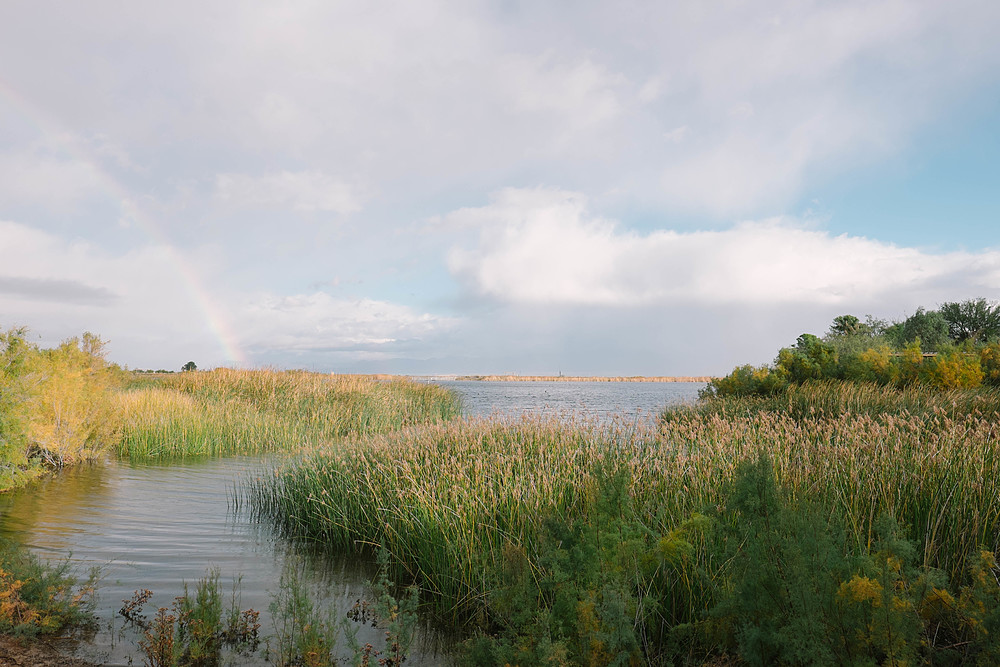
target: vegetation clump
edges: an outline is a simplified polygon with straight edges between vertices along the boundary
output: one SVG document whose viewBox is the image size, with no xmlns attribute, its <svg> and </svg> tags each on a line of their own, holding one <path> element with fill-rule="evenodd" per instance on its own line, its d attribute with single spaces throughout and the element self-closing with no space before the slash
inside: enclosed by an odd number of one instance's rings
<svg viewBox="0 0 1000 667">
<path fill-rule="evenodd" d="M 103 456 L 117 438 L 117 425 L 114 418 L 113 391 L 124 383 L 124 372 L 104 359 L 104 342 L 97 336 L 86 332 L 81 338 L 70 338 L 54 349 L 41 349 L 29 342 L 26 329 L 16 328 L 0 333 L 0 490 L 22 485 L 45 470 Z"/>
<path fill-rule="evenodd" d="M 406 659 L 416 625 L 416 588 L 408 589 L 404 597 L 397 599 L 393 594 L 395 587 L 383 566 L 370 585 L 371 598 L 359 599 L 352 610 L 339 620 L 330 608 L 323 608 L 304 581 L 298 562 L 293 559 L 286 564 L 269 608 L 274 626 L 274 634 L 263 636 L 259 612 L 252 609 L 240 610 L 240 579 L 235 580 L 229 606 L 223 603 L 218 569 L 212 569 L 198 583 L 193 594 L 185 584 L 183 595 L 176 597 L 171 607 L 159 607 L 152 621 L 145 615 L 144 608 L 154 594 L 148 589 L 137 590 L 131 598 L 124 600 L 119 614 L 141 634 L 138 644 L 149 667 L 207 667 L 223 664 L 236 664 L 261 653 L 268 662 L 279 667 L 330 667 L 341 663 L 344 656 L 354 665 L 376 664 L 397 667 Z M 369 643 L 362 646 L 357 639 L 357 626 L 367 624 L 384 628 L 384 645 L 379 649 Z M 346 639 L 344 650 L 337 653 L 337 641 L 342 636 Z"/>
<path fill-rule="evenodd" d="M 70 572 L 69 561 L 52 564 L 44 563 L 26 549 L 3 539 L 0 543 L 0 633 L 20 637 L 33 637 L 39 635 L 53 635 L 92 623 L 98 571 L 92 571 L 88 579 L 81 583 Z"/>
<path fill-rule="evenodd" d="M 98 459 L 113 451 L 125 458 L 153 458 L 258 453 L 296 449 L 348 436 L 400 429 L 410 425 L 451 419 L 462 412 L 457 396 L 440 387 L 399 378 L 323 374 L 293 371 L 219 369 L 199 372 L 193 362 L 185 363 L 185 372 L 154 377 L 130 374 L 105 360 L 105 342 L 91 333 L 67 340 L 54 349 L 42 349 L 28 341 L 27 329 L 19 328 L 0 333 L 0 490 L 17 487 L 46 471 L 85 460 Z"/>
<path fill-rule="evenodd" d="M 939 391 L 919 385 L 901 389 L 882 385 L 820 382 L 794 386 L 783 396 L 718 397 L 695 406 L 669 409 L 656 426 L 610 425 L 541 419 L 465 420 L 354 439 L 281 467 L 248 483 L 245 493 L 262 518 L 338 549 L 384 543 L 399 575 L 413 577 L 428 608 L 470 630 L 461 655 L 462 664 L 664 664 L 730 657 L 756 664 L 946 660 L 989 661 L 994 633 L 982 630 L 1000 617 L 993 557 L 1000 532 L 1000 470 L 995 425 L 1000 399 L 992 389 Z"/>
<path fill-rule="evenodd" d="M 139 383 L 115 396 L 122 433 L 116 449 L 122 457 L 139 458 L 256 453 L 293 450 L 354 435 L 385 432 L 412 425 L 450 419 L 460 414 L 461 405 L 454 395 L 441 387 L 400 378 L 385 380 L 363 376 L 323 374 L 293 371 L 217 369 L 212 371 L 191 371 Z"/>
<path fill-rule="evenodd" d="M 792 386 L 818 380 L 835 380 L 905 387 L 923 385 L 939 390 L 970 389 L 985 385 L 1000 388 L 1000 305 L 981 299 L 945 303 L 936 311 L 927 311 L 921 308 L 905 320 L 891 324 L 869 317 L 865 323 L 852 315 L 842 315 L 835 318 L 827 334 L 822 338 L 806 333 L 799 336 L 794 346 L 781 349 L 773 364 L 756 367 L 749 365 L 740 366 L 727 376 L 711 380 L 703 393 L 705 397 L 780 394 Z"/>
</svg>

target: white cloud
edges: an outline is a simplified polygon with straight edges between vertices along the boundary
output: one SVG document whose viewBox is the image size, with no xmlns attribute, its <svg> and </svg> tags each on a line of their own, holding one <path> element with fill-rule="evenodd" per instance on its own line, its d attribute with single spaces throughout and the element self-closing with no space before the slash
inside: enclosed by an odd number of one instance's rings
<svg viewBox="0 0 1000 667">
<path fill-rule="evenodd" d="M 209 297 L 207 288 L 172 249 L 157 245 L 140 246 L 124 252 L 108 252 L 83 240 L 70 241 L 16 222 L 0 222 L 0 312 L 4 313 L 0 326 L 25 325 L 49 343 L 90 330 L 111 341 L 110 349 L 115 360 L 133 366 L 159 365 L 163 357 L 174 358 L 196 355 L 206 366 L 232 362 L 220 344 L 218 325 L 226 322 Z M 194 254 L 191 259 L 198 261 L 207 259 Z"/>
<path fill-rule="evenodd" d="M 227 4 L 215 15 L 190 2 L 128 6 L 112 20 L 77 6 L 55 15 L 29 3 L 14 9 L 0 40 L 3 79 L 24 98 L 45 107 L 58 122 L 87 129 L 86 136 L 107 136 L 129 156 L 163 155 L 146 163 L 206 179 L 222 165 L 249 164 L 239 170 L 262 179 L 261 205 L 289 205 L 306 210 L 357 211 L 361 198 L 353 187 L 326 175 L 335 195 L 317 196 L 311 184 L 274 183 L 281 175 L 259 176 L 291 164 L 292 174 L 336 174 L 391 197 L 397 193 L 475 187 L 482 193 L 524 174 L 592 192 L 615 189 L 647 205 L 670 206 L 723 217 L 772 214 L 800 194 L 809 177 L 840 172 L 860 160 L 877 160 L 893 153 L 942 112 L 969 99 L 1000 65 L 1000 46 L 995 38 L 1000 6 L 972 0 L 950 2 L 774 0 L 763 11 L 758 3 L 728 3 L 711 11 L 699 2 L 588 4 L 564 12 L 545 3 L 508 5 L 417 1 L 391 8 L 351 0 L 335 3 Z M 691 136 L 675 145 L 660 138 L 685 125 Z"/>
<path fill-rule="evenodd" d="M 616 222 L 590 216 L 583 194 L 548 189 L 508 190 L 498 193 L 487 207 L 459 210 L 447 216 L 452 224 L 478 228 L 478 242 L 472 247 L 454 247 L 449 257 L 449 268 L 473 293 L 510 303 L 621 306 L 691 303 L 718 304 L 841 304 L 851 306 L 897 295 L 933 295 L 944 284 L 958 280 L 978 294 L 1000 292 L 1000 251 L 933 254 L 862 237 L 834 236 L 792 219 L 777 219 L 743 223 L 726 230 L 689 232 L 663 230 L 643 235 L 620 229 Z"/>
<path fill-rule="evenodd" d="M 776 0 L 766 3 L 643 2 L 591 3 L 461 3 L 420 0 L 390 6 L 362 1 L 259 3 L 224 0 L 207 13 L 199 2 L 125 3 L 109 14 L 69 2 L 55 13 L 39 3 L 16 3 L 0 27 L 0 199 L 4 215 L 63 233 L 63 240 L 23 226 L 0 228 L 0 313 L 4 319 L 73 333 L 90 327 L 137 351 L 129 364 L 161 353 L 206 365 L 225 362 L 209 312 L 232 323 L 232 341 L 273 353 L 278 342 L 306 355 L 327 345 L 387 359 L 409 344 L 412 359 L 441 331 L 456 340 L 455 353 L 473 359 L 490 345 L 463 336 L 471 329 L 426 311 L 454 297 L 456 276 L 465 290 L 457 302 L 483 318 L 480 333 L 519 311 L 496 338 L 526 340 L 518 354 L 537 347 L 539 313 L 581 350 L 615 344 L 617 320 L 601 339 L 584 332 L 590 311 L 628 308 L 633 331 L 648 321 L 664 326 L 678 309 L 694 320 L 707 310 L 761 312 L 753 304 L 773 304 L 769 316 L 788 324 L 810 307 L 818 319 L 853 302 L 933 306 L 935 299 L 997 294 L 996 255 L 991 252 L 938 254 L 864 238 L 832 236 L 810 221 L 779 217 L 824 190 L 825 179 L 905 154 L 926 159 L 920 144 L 995 85 L 1000 67 L 1000 4 L 971 0 Z M 940 221 L 925 221 L 919 234 L 954 248 L 963 236 Z M 565 188 L 499 191 L 487 207 L 461 209 L 506 186 L 538 183 Z M 440 211 L 455 211 L 418 238 L 411 227 Z M 686 231 L 648 231 L 657 219 L 683 221 Z M 622 219 L 621 223 L 593 214 L 582 192 Z M 385 303 L 378 293 L 405 294 L 400 304 Z M 327 224 L 336 215 L 352 216 L 352 225 Z M 342 282 L 317 291 L 334 274 Z M 555 336 L 549 350 L 567 347 Z"/>
<path fill-rule="evenodd" d="M 343 351 L 358 348 L 377 348 L 399 343 L 430 338 L 453 327 L 457 320 L 419 312 L 408 306 L 378 300 L 337 298 L 322 292 L 282 296 L 270 294 L 257 295 L 248 300 L 236 316 L 247 346 L 260 353 L 280 351 L 309 352 Z"/>
<path fill-rule="evenodd" d="M 216 179 L 216 196 L 228 205 L 239 208 L 276 207 L 287 207 L 300 212 L 320 211 L 347 214 L 360 211 L 361 202 L 355 188 L 324 173 L 310 171 L 304 172 L 282 172 L 259 176 L 229 173 L 218 175 Z"/>
</svg>

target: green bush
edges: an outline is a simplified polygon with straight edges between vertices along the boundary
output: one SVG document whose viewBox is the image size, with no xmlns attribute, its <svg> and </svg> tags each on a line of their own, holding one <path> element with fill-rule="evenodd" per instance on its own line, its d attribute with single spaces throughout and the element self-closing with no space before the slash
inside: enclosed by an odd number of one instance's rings
<svg viewBox="0 0 1000 667">
<path fill-rule="evenodd" d="M 95 569 L 82 585 L 71 573 L 69 560 L 51 565 L 42 562 L 25 548 L 6 540 L 0 540 L 0 633 L 31 637 L 41 634 L 57 634 L 71 627 L 91 624 L 93 620 L 94 596 L 99 573 Z"/>
<path fill-rule="evenodd" d="M 796 383 L 801 383 L 809 380 L 833 377 L 836 375 L 838 358 L 836 348 L 811 334 L 803 334 L 798 337 L 796 345 L 791 348 L 784 348 L 780 351 L 775 365 L 786 372 L 790 381 Z"/>
<path fill-rule="evenodd" d="M 723 511 L 715 520 L 712 551 L 724 567 L 715 576 L 720 585 L 718 601 L 698 625 L 704 644 L 754 665 L 849 664 L 996 664 L 1000 647 L 1000 586 L 993 552 L 982 551 L 971 568 L 968 583 L 951 593 L 945 573 L 918 563 L 915 547 L 891 516 L 879 517 L 870 551 L 846 539 L 842 520 L 823 506 L 807 500 L 794 501 L 775 484 L 771 462 L 761 458 L 740 468 Z"/>
<path fill-rule="evenodd" d="M 1000 343 L 994 343 L 983 347 L 980 351 L 980 365 L 983 372 L 983 383 L 992 386 L 1000 386 Z"/>
<path fill-rule="evenodd" d="M 733 372 L 723 378 L 713 378 L 699 394 L 700 398 L 710 398 L 716 396 L 751 396 L 756 395 L 765 396 L 780 393 L 787 389 L 789 384 L 787 372 L 781 368 L 774 369 L 767 366 L 754 367 L 749 364 L 735 368 Z"/>
</svg>

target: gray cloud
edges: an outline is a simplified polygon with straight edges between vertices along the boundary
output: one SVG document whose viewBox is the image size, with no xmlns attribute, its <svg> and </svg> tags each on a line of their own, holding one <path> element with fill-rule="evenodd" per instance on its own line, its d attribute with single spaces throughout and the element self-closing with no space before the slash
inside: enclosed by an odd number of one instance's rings
<svg viewBox="0 0 1000 667">
<path fill-rule="evenodd" d="M 120 298 L 117 294 L 103 287 L 94 287 L 77 280 L 47 279 L 0 276 L 0 294 L 31 300 L 38 300 L 65 304 L 80 305 L 108 306 L 113 304 Z"/>
</svg>

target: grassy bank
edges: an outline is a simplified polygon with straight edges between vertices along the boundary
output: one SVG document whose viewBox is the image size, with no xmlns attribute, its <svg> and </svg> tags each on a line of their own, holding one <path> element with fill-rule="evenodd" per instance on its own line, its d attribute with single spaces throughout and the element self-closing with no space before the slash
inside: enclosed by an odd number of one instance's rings
<svg viewBox="0 0 1000 667">
<path fill-rule="evenodd" d="M 136 386 L 115 396 L 120 434 L 117 444 L 118 455 L 130 458 L 259 453 L 290 450 L 355 435 L 390 432 L 410 425 L 448 420 L 460 414 L 461 407 L 456 397 L 439 386 L 419 383 L 400 378 L 382 379 L 364 376 L 332 375 L 292 371 L 218 369 L 210 372 L 189 372 L 152 379 L 141 378 Z"/>
<path fill-rule="evenodd" d="M 796 662 L 793 643 L 807 631 L 795 625 L 810 621 L 808 649 L 836 661 L 930 660 L 932 654 L 972 660 L 988 655 L 1000 629 L 1000 602 L 993 561 L 1000 529 L 1000 459 L 996 455 L 996 394 L 984 391 L 939 393 L 862 386 L 821 384 L 800 386 L 783 398 L 708 401 L 696 407 L 669 410 L 656 428 L 623 428 L 530 419 L 440 424 L 351 441 L 251 482 L 247 494 L 260 513 L 295 533 L 343 547 L 383 544 L 443 614 L 478 629 L 466 647 L 468 662 L 486 664 L 566 660 L 567 664 L 652 663 L 737 655 L 750 662 Z"/>
<path fill-rule="evenodd" d="M 43 349 L 30 342 L 26 328 L 0 332 L 0 490 L 20 486 L 48 470 L 114 453 L 127 458 L 139 458 L 258 453 L 293 449 L 350 436 L 386 432 L 417 424 L 447 420 L 459 415 L 462 409 L 456 396 L 438 386 L 383 376 L 330 375 L 295 371 L 221 369 L 158 375 L 132 374 L 105 360 L 103 340 L 90 333 L 66 340 L 56 348 Z"/>
</svg>

